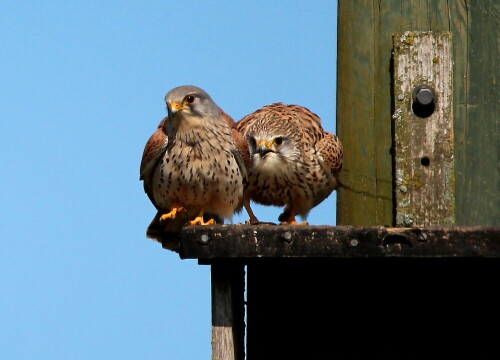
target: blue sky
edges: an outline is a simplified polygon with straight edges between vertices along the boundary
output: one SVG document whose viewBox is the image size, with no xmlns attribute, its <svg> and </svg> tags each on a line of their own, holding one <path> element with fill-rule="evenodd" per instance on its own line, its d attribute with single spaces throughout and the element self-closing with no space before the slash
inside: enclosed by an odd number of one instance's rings
<svg viewBox="0 0 500 360">
<path fill-rule="evenodd" d="M 264 105 L 277 101 L 305 105 L 320 116 L 327 131 L 335 132 L 336 1 L 249 1 L 241 2 L 175 1 L 0 1 L 0 151 L 2 155 L 0 241 L 0 352 L 2 359 L 210 359 L 210 269 L 192 260 L 180 260 L 178 256 L 145 237 L 145 230 L 155 212 L 139 181 L 139 166 L 144 144 L 165 114 L 164 94 L 173 87 L 188 84 L 203 87 L 221 107 L 236 120 Z M 335 193 L 310 212 L 308 222 L 314 225 L 335 225 Z M 281 209 L 258 206 L 254 210 L 261 220 L 276 221 Z M 243 213 L 234 217 L 234 222 L 243 222 L 247 216 Z"/>
</svg>

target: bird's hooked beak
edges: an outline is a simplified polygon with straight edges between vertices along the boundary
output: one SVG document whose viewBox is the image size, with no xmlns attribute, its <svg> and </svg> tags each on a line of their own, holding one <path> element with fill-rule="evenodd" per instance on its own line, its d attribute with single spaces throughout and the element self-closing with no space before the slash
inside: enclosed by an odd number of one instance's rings
<svg viewBox="0 0 500 360">
<path fill-rule="evenodd" d="M 173 118 L 174 115 L 179 111 L 185 110 L 182 104 L 177 102 L 173 102 L 171 103 L 167 103 L 169 118 Z"/>
<path fill-rule="evenodd" d="M 269 142 L 262 140 L 257 143 L 257 147 L 256 149 L 258 153 L 259 153 L 261 158 L 263 158 L 268 154 L 275 151 L 272 148 L 272 146 Z"/>
</svg>

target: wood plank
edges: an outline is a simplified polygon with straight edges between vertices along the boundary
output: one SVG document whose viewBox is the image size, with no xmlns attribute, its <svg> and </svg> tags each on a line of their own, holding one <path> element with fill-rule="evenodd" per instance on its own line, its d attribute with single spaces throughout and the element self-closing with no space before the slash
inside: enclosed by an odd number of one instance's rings
<svg viewBox="0 0 500 360">
<path fill-rule="evenodd" d="M 401 31 L 426 31 L 430 30 L 430 26 L 428 14 L 428 0 L 401 0 L 401 10 L 400 25 L 402 29 Z"/>
<path fill-rule="evenodd" d="M 452 112 L 453 107 L 451 32 L 414 32 L 394 33 L 394 84 L 395 110 L 393 115 L 394 127 L 394 149 L 396 217 L 396 226 L 411 226 L 454 225 L 455 186 L 454 177 L 453 119 Z M 415 97 L 416 89 L 423 86 L 427 87 L 421 91 L 433 95 L 434 99 L 428 105 L 421 105 Z"/>
<path fill-rule="evenodd" d="M 390 34 L 389 29 L 391 22 L 393 13 L 386 7 L 394 5 L 394 1 L 385 1 L 384 4 L 380 3 L 374 7 L 374 18 L 379 20 L 374 22 L 374 70 L 373 74 L 374 88 L 373 108 L 375 156 L 376 186 L 376 225 L 384 225 L 389 226 L 393 224 L 393 209 L 392 205 L 393 199 L 392 160 L 391 154 L 392 144 L 392 139 L 391 126 L 387 126 L 387 117 L 392 110 L 392 88 L 387 84 L 390 84 L 390 76 L 392 52 L 392 40 L 390 36 L 386 36 L 383 34 Z"/>
<path fill-rule="evenodd" d="M 500 257 L 500 227 L 425 227 L 403 228 L 336 226 L 304 226 L 236 225 L 214 225 L 212 226 L 194 226 L 186 228 L 180 235 L 181 242 L 179 254 L 182 259 L 214 260 L 221 259 L 242 261 L 246 259 L 279 258 L 357 258 L 382 257 Z"/>
<path fill-rule="evenodd" d="M 438 1 L 428 0 L 429 21 L 430 25 L 429 30 L 432 31 L 451 31 L 451 24 L 450 26 L 451 18 L 451 7 L 449 2 L 442 1 Z M 453 2 L 456 3 L 456 1 Z"/>
<path fill-rule="evenodd" d="M 243 301 L 244 291 L 244 279 L 243 266 L 239 266 L 234 264 L 227 264 L 222 262 L 211 266 L 212 300 L 212 360 L 240 360 L 244 359 L 244 305 Z"/>
<path fill-rule="evenodd" d="M 374 14 L 378 8 L 377 2 L 367 0 L 355 2 L 340 0 L 338 10 L 337 115 L 337 133 L 344 145 L 344 168 L 339 177 L 343 185 L 338 191 L 337 224 L 348 225 L 392 225 L 391 157 L 389 152 L 391 144 L 390 125 L 383 125 L 390 116 L 390 87 L 383 87 L 384 82 L 390 84 L 390 75 L 388 71 L 390 55 L 390 46 L 380 52 L 375 46 L 377 39 L 380 35 L 377 29 L 378 20 Z"/>
<path fill-rule="evenodd" d="M 465 20 L 461 22 L 459 26 L 467 26 L 467 39 L 457 51 L 461 51 L 456 56 L 457 67 L 461 67 L 462 83 L 461 91 L 460 114 L 465 118 L 459 119 L 459 126 L 457 137 L 461 140 L 455 152 L 457 167 L 457 224 L 500 225 L 500 174 L 498 166 L 498 156 L 500 152 L 499 130 L 500 118 L 498 82 L 500 73 L 498 65 L 499 52 L 500 16 L 500 2 L 493 0 L 482 0 L 465 3 L 465 10 L 467 14 Z"/>
<path fill-rule="evenodd" d="M 456 199 L 455 213 L 457 225 L 469 225 L 480 220 L 475 218 L 465 219 L 463 214 L 468 195 L 464 193 L 465 189 L 463 187 L 468 174 L 466 161 L 465 150 L 471 145 L 466 143 L 465 136 L 467 124 L 467 116 L 468 62 L 468 47 L 469 37 L 468 33 L 469 27 L 469 16 L 467 6 L 464 0 L 450 2 L 450 9 L 451 18 L 450 25 L 454 40 L 453 52 L 454 66 L 454 119 L 455 149 L 454 153 L 455 157 Z"/>
</svg>

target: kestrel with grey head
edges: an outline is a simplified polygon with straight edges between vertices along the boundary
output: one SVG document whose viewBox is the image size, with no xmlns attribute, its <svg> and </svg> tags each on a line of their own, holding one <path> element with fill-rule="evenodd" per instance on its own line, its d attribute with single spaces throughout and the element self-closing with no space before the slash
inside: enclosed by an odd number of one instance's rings
<svg viewBox="0 0 500 360">
<path fill-rule="evenodd" d="M 275 103 L 266 106 L 244 117 L 237 123 L 236 128 L 246 139 L 250 147 L 251 165 L 248 170 L 248 186 L 245 192 L 245 205 L 250 217 L 250 223 L 259 223 L 249 205 L 249 200 L 265 205 L 284 206 L 284 210 L 278 219 L 283 224 L 297 224 L 296 215 L 306 219 L 310 210 L 329 196 L 338 186 L 338 175 L 342 167 L 343 153 L 342 146 L 337 136 L 324 130 L 319 117 L 304 106 Z"/>
<path fill-rule="evenodd" d="M 193 86 L 180 86 L 169 91 L 165 98 L 168 114 L 160 123 L 157 130 L 149 139 L 143 153 L 140 178 L 144 183 L 145 190 L 158 212 L 148 228 L 147 236 L 163 242 L 162 234 L 180 231 L 183 225 L 208 225 L 230 217 L 242 208 L 243 191 L 247 178 L 245 162 L 249 160 L 248 147 L 244 139 L 233 127 L 234 121 L 220 109 L 212 99 L 203 89 Z"/>
</svg>

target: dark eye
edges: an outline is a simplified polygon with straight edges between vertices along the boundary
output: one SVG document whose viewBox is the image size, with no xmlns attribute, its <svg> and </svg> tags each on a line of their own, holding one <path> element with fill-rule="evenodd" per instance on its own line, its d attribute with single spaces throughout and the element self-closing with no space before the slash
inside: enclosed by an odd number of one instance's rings
<svg viewBox="0 0 500 360">
<path fill-rule="evenodd" d="M 275 145 L 276 145 L 280 146 L 283 142 L 283 138 L 282 137 L 278 137 L 274 139 L 274 141 Z"/>
<path fill-rule="evenodd" d="M 195 98 L 193 97 L 195 96 L 189 95 L 187 97 L 186 95 L 185 101 L 190 104 L 193 103 Z"/>
</svg>

